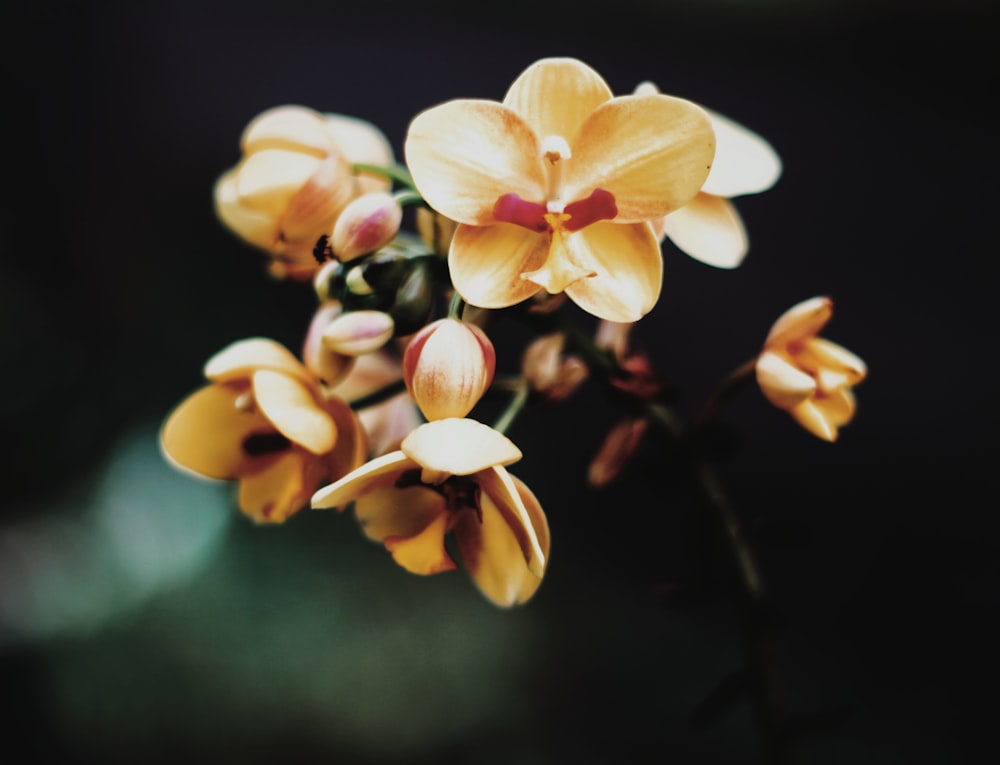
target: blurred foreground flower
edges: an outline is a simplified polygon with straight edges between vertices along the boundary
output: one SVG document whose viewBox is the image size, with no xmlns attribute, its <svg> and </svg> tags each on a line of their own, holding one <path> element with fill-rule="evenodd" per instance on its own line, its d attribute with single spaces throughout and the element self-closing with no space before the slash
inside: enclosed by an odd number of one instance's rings
<svg viewBox="0 0 1000 765">
<path fill-rule="evenodd" d="M 576 59 L 552 58 L 535 62 L 515 80 L 502 102 L 456 99 L 424 111 L 412 120 L 403 150 L 415 185 L 431 208 L 459 223 L 450 245 L 449 266 L 454 287 L 467 302 L 480 307 L 501 308 L 520 303 L 542 289 L 554 294 L 564 292 L 580 307 L 600 318 L 633 322 L 648 312 L 659 298 L 662 278 L 662 256 L 649 223 L 687 204 L 701 188 L 713 161 L 713 132 L 704 111 L 688 101 L 659 94 L 614 97 L 607 83 L 592 69 Z"/>
<path fill-rule="evenodd" d="M 865 363 L 850 351 L 817 335 L 832 317 L 833 303 L 828 297 L 815 297 L 793 306 L 776 321 L 767 337 L 763 350 L 756 362 L 756 377 L 762 391 L 772 404 L 788 411 L 800 425 L 818 437 L 828 441 L 836 440 L 839 429 L 854 417 L 856 403 L 852 388 L 866 377 L 867 371 Z"/>
<path fill-rule="evenodd" d="M 654 223 L 654 229 L 661 240 L 667 236 L 680 249 L 698 261 L 721 268 L 734 268 L 741 264 L 749 248 L 749 242 L 742 219 L 729 198 L 766 191 L 776 183 L 782 171 L 780 158 L 768 142 L 745 127 L 706 108 L 716 139 L 716 152 L 712 168 L 699 193 L 687 204 Z M 652 82 L 642 82 L 635 90 L 636 95 L 660 92 Z"/>
<path fill-rule="evenodd" d="M 343 509 L 354 501 L 357 518 L 368 538 L 383 543 L 398 564 L 414 574 L 429 575 L 457 568 L 445 547 L 445 534 L 452 532 L 464 565 L 482 594 L 498 606 L 507 607 L 527 602 L 539 587 L 546 567 L 550 543 L 547 520 L 536 498 L 520 480 L 508 473 L 505 466 L 522 458 L 520 450 L 504 435 L 473 419 L 449 418 L 423 424 L 404 439 L 399 450 L 381 456 L 314 494 L 312 507 Z"/>
<path fill-rule="evenodd" d="M 352 199 L 368 192 L 388 190 L 389 183 L 385 178 L 354 173 L 352 163 L 391 165 L 393 161 L 392 147 L 378 128 L 362 120 L 341 115 L 323 114 L 301 106 L 279 106 L 261 113 L 248 124 L 240 140 L 243 156 L 239 164 L 221 176 L 215 186 L 216 214 L 235 234 L 271 256 L 270 273 L 278 278 L 309 279 L 318 267 L 312 252 L 319 238 L 330 234 L 339 214 Z"/>
<path fill-rule="evenodd" d="M 305 506 L 320 483 L 338 478 L 362 463 L 366 457 L 366 438 L 356 414 L 338 397 L 323 395 L 318 379 L 283 346 L 269 339 L 253 338 L 236 342 L 209 359 L 203 371 L 210 383 L 184 400 L 167 418 L 160 432 L 162 452 L 175 465 L 204 478 L 239 481 L 238 503 L 242 511 L 255 521 L 280 523 Z"/>
</svg>

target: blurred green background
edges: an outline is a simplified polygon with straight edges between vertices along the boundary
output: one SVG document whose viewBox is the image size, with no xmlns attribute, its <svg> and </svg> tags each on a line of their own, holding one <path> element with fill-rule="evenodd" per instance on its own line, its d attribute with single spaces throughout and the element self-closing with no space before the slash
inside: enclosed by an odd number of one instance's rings
<svg viewBox="0 0 1000 765">
<path fill-rule="evenodd" d="M 538 57 L 569 54 L 590 63 L 621 93 L 645 80 L 728 115 L 765 136 L 783 157 L 785 172 L 772 191 L 736 200 L 750 233 L 751 255 L 738 271 L 715 271 L 666 246 L 664 296 L 636 334 L 680 392 L 678 409 L 690 416 L 719 379 L 756 351 L 775 317 L 801 299 L 829 293 L 837 308 L 826 334 L 870 363 L 857 418 L 835 446 L 816 441 L 749 388 L 724 411 L 721 473 L 756 552 L 771 596 L 775 665 L 795 740 L 792 761 L 807 763 L 966 762 L 997 712 L 979 693 L 995 688 L 999 569 L 991 452 L 996 427 L 994 239 L 989 221 L 995 210 L 995 15 L 987 2 L 791 1 L 470 3 L 188 2 L 130 4 L 107 1 L 21 6 L 5 49 L 9 180 L 0 271 L 0 421 L 5 444 L 0 532 L 0 659 L 6 703 L 0 759 L 13 763 L 484 763 L 760 763 L 758 734 L 748 700 L 703 704 L 741 665 L 742 636 L 733 578 L 704 514 L 651 442 L 619 483 L 599 492 L 585 488 L 586 464 L 619 413 L 588 386 L 559 408 L 524 417 L 509 431 L 526 455 L 512 470 L 532 487 L 548 513 L 554 539 L 551 566 L 539 594 L 524 608 L 500 612 L 481 598 L 461 572 L 424 579 L 404 573 L 345 516 L 306 510 L 281 527 L 255 527 L 235 512 L 231 487 L 204 484 L 170 470 L 157 452 L 156 431 L 167 411 L 201 383 L 202 362 L 234 339 L 263 334 L 297 348 L 314 304 L 308 287 L 268 281 L 260 257 L 224 230 L 212 214 L 211 185 L 239 156 L 238 137 L 250 117 L 276 104 L 295 103 L 372 120 L 400 150 L 407 123 L 417 111 L 452 97 L 500 98 L 515 76 Z M 515 352 L 517 338 L 497 337 L 501 354 Z"/>
</svg>

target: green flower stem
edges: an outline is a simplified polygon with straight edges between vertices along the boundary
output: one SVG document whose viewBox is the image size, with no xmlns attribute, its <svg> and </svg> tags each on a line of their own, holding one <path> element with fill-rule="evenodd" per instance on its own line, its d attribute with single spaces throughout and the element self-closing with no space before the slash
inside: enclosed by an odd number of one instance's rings
<svg viewBox="0 0 1000 765">
<path fill-rule="evenodd" d="M 768 604 L 761 574 L 756 559 L 714 467 L 698 450 L 697 440 L 692 437 L 698 428 L 714 416 L 721 405 L 753 376 L 755 357 L 737 367 L 710 396 L 705 406 L 689 427 L 669 407 L 661 402 L 635 400 L 642 415 L 676 447 L 685 449 L 683 454 L 690 462 L 696 490 L 713 515 L 731 556 L 741 584 L 741 611 L 743 626 L 744 671 L 753 700 L 753 708 L 761 742 L 762 763 L 770 765 L 787 765 L 792 759 L 792 748 L 773 655 L 773 644 L 768 617 Z M 593 377 L 607 385 L 613 376 L 624 374 L 613 354 L 596 346 L 592 338 L 574 324 L 557 320 L 556 329 L 565 335 L 567 347 L 586 363 Z M 544 325 L 542 331 L 553 331 L 552 325 Z"/>
<path fill-rule="evenodd" d="M 406 390 L 405 382 L 402 378 L 366 395 L 348 402 L 349 406 L 356 412 L 383 402 Z"/>
<path fill-rule="evenodd" d="M 449 318 L 461 321 L 465 303 L 456 289 L 452 294 L 449 305 L 447 316 Z"/>
<path fill-rule="evenodd" d="M 402 207 L 413 204 L 419 204 L 424 202 L 423 197 L 417 191 L 410 189 L 399 191 L 393 195 L 396 202 Z"/>
<path fill-rule="evenodd" d="M 714 418 L 723 404 L 739 391 L 743 389 L 754 375 L 757 359 L 756 355 L 733 370 L 719 385 L 712 393 L 706 401 L 701 410 L 693 419 L 686 430 L 690 433 L 698 430 Z"/>
<path fill-rule="evenodd" d="M 506 433 L 507 430 L 527 403 L 530 393 L 530 387 L 526 380 L 522 378 L 514 386 L 512 396 L 507 406 L 497 420 L 493 423 L 493 429 L 501 433 Z"/>
<path fill-rule="evenodd" d="M 382 176 L 407 187 L 411 189 L 415 188 L 413 181 L 409 173 L 405 167 L 399 165 L 389 166 L 382 166 L 363 163 L 356 163 L 352 165 L 352 171 L 357 174 L 364 173 L 372 174 Z"/>
</svg>

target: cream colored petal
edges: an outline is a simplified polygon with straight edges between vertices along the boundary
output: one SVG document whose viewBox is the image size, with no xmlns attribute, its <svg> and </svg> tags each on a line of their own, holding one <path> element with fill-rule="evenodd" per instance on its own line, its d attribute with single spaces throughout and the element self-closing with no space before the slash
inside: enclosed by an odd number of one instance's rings
<svg viewBox="0 0 1000 765">
<path fill-rule="evenodd" d="M 330 414 L 317 403 L 314 392 L 293 377 L 270 370 L 258 370 L 252 374 L 253 395 L 262 412 L 285 437 L 318 455 L 328 453 L 333 447 L 337 437 L 336 425 Z"/>
<path fill-rule="evenodd" d="M 579 267 L 595 273 L 594 277 L 577 281 L 566 288 L 566 294 L 580 307 L 598 318 L 618 322 L 634 322 L 649 312 L 658 300 L 662 284 L 663 264 L 660 249 L 650 226 L 643 224 L 624 225 L 605 222 L 599 222 L 563 238 L 569 251 L 561 255 L 554 253 L 551 257 L 570 257 Z"/>
<path fill-rule="evenodd" d="M 832 318 L 833 304 L 830 298 L 823 296 L 819 296 L 801 302 L 793 306 L 780 316 L 773 325 L 765 341 L 765 347 L 778 347 L 794 340 L 800 340 L 816 336 L 822 328 Z"/>
<path fill-rule="evenodd" d="M 203 373 L 207 379 L 220 382 L 241 378 L 249 378 L 252 372 L 258 369 L 268 369 L 290 375 L 305 381 L 311 380 L 308 372 L 293 354 L 280 344 L 267 338 L 249 338 L 234 342 L 211 357 L 204 366 Z"/>
<path fill-rule="evenodd" d="M 447 552 L 443 542 L 449 519 L 448 513 L 440 513 L 421 531 L 413 537 L 387 537 L 384 543 L 397 563 L 409 572 L 420 575 L 430 575 L 455 569 L 456 565 Z"/>
<path fill-rule="evenodd" d="M 709 171 L 714 156 L 714 136 L 707 116 L 701 108 L 685 100 L 657 94 L 642 96 L 623 96 L 608 101 L 591 114 L 572 143 L 572 160 L 566 163 L 563 191 L 566 201 L 585 199 L 597 187 L 613 194 L 618 211 L 616 220 L 620 222 L 649 221 L 663 216 L 689 202 L 700 189 Z"/>
<path fill-rule="evenodd" d="M 814 435 L 826 441 L 832 442 L 836 440 L 838 436 L 837 425 L 831 421 L 821 407 L 817 406 L 815 401 L 810 398 L 801 402 L 790 410 L 791 415 L 801 426 Z"/>
<path fill-rule="evenodd" d="M 247 394 L 247 386 L 209 385 L 198 390 L 188 397 L 169 414 L 160 430 L 160 447 L 165 457 L 175 466 L 203 477 L 224 480 L 231 480 L 260 468 L 267 462 L 273 460 L 273 453 L 254 457 L 242 448 L 247 438 L 256 434 L 276 435 L 270 422 L 258 411 L 237 406 L 237 402 Z"/>
<path fill-rule="evenodd" d="M 613 93 L 602 77 L 594 70 L 580 61 L 570 58 L 546 58 L 531 64 L 511 85 L 502 103 L 518 113 L 531 127 L 540 139 L 553 134 L 571 141 L 587 117 L 599 106 L 612 98 Z"/>
<path fill-rule="evenodd" d="M 344 313 L 331 320 L 323 331 L 322 336 L 324 345 L 331 350 L 344 355 L 357 356 L 369 354 L 383 347 L 393 335 L 395 326 L 392 316 L 385 312 L 373 310 L 357 310 Z"/>
<path fill-rule="evenodd" d="M 687 204 L 663 218 L 663 231 L 678 248 L 702 263 L 721 268 L 735 268 L 741 264 L 748 250 L 749 243 L 743 223 L 735 207 L 723 198 L 700 192 Z"/>
<path fill-rule="evenodd" d="M 320 489 L 313 494 L 311 502 L 313 508 L 320 509 L 334 508 L 341 510 L 352 502 L 367 493 L 382 488 L 394 486 L 397 480 L 407 471 L 419 471 L 419 466 L 400 451 L 395 451 L 373 459 L 336 481 Z"/>
<path fill-rule="evenodd" d="M 231 170 L 220 177 L 214 188 L 214 200 L 216 214 L 225 225 L 242 238 L 253 245 L 267 251 L 272 251 L 277 242 L 279 235 L 278 219 L 276 215 L 249 208 L 241 202 L 238 192 L 235 170 Z"/>
<path fill-rule="evenodd" d="M 848 385 L 853 385 L 862 381 L 867 375 L 867 367 L 864 361 L 847 349 L 824 338 L 814 337 L 806 341 L 805 348 L 818 363 L 825 367 L 836 370 L 844 374 Z"/>
<path fill-rule="evenodd" d="M 528 568 L 521 548 L 506 518 L 488 494 L 481 497 L 481 522 L 473 513 L 463 515 L 453 532 L 463 563 L 480 592 L 498 607 L 506 608 L 525 603 L 534 595 L 541 583 L 544 568 L 536 573 Z M 531 520 L 530 524 L 543 555 L 542 560 L 547 560 L 550 547 L 549 529 L 543 512 L 536 498 L 519 479 L 510 476 L 522 504 Z"/>
<path fill-rule="evenodd" d="M 355 515 L 364 534 L 373 541 L 380 542 L 391 536 L 412 537 L 419 533 L 438 516 L 446 512 L 445 498 L 438 492 L 424 486 L 419 485 L 400 489 L 389 487 L 372 490 L 356 498 L 354 507 Z"/>
<path fill-rule="evenodd" d="M 774 352 L 765 351 L 758 357 L 755 368 L 756 378 L 763 394 L 773 405 L 783 409 L 790 409 L 811 396 L 816 390 L 816 382 L 813 377 L 796 367 L 784 357 Z"/>
<path fill-rule="evenodd" d="M 494 466 L 476 474 L 475 479 L 485 497 L 489 499 L 504 519 L 516 540 L 529 569 L 538 576 L 543 575 L 546 565 L 546 553 L 535 529 L 535 520 L 526 507 L 511 474 L 502 466 Z"/>
<path fill-rule="evenodd" d="M 316 460 L 302 450 L 292 449 L 284 453 L 270 466 L 241 478 L 238 493 L 238 503 L 243 513 L 259 523 L 282 523 L 308 504 L 311 495 L 321 477 Z"/>
<path fill-rule="evenodd" d="M 383 132 L 371 122 L 342 114 L 328 113 L 324 115 L 326 129 L 347 159 L 352 163 L 361 163 L 382 166 L 391 166 L 395 160 L 391 144 Z"/>
<path fill-rule="evenodd" d="M 423 424 L 407 436 L 401 444 L 401 451 L 424 468 L 453 475 L 469 475 L 496 465 L 506 465 L 521 459 L 522 453 L 505 435 L 476 420 L 464 418 L 448 418 Z"/>
<path fill-rule="evenodd" d="M 540 203 L 545 199 L 545 178 L 538 138 L 516 113 L 496 102 L 471 100 L 454 100 L 420 113 L 411 122 L 404 146 L 406 162 L 416 186 L 429 205 L 442 214 L 461 223 L 484 225 L 493 223 L 493 207 L 502 195 L 512 193 L 529 202 Z"/>
<path fill-rule="evenodd" d="M 280 215 L 284 213 L 291 199 L 310 179 L 321 165 L 322 160 L 310 155 L 297 152 L 274 149 L 267 149 L 247 156 L 239 166 L 236 178 L 237 193 L 244 206 L 271 214 Z"/>
<path fill-rule="evenodd" d="M 736 122 L 718 113 L 706 110 L 715 133 L 716 150 L 714 163 L 702 190 L 710 194 L 723 197 L 732 197 L 765 191 L 775 184 L 782 172 L 782 165 L 778 154 L 764 138 Z"/>
<path fill-rule="evenodd" d="M 484 227 L 459 225 L 453 238 L 449 255 L 449 267 L 452 281 L 456 289 L 466 302 L 482 308 L 502 308 L 522 302 L 538 291 L 540 286 L 521 279 L 521 274 L 541 267 L 549 253 L 550 237 L 516 225 L 502 223 Z"/>
<path fill-rule="evenodd" d="M 241 145 L 245 153 L 249 154 L 264 150 L 277 149 L 309 154 L 315 157 L 324 157 L 336 148 L 326 128 L 325 120 L 318 112 L 305 107 L 293 105 L 283 105 L 262 112 L 247 125 L 241 138 Z"/>
</svg>

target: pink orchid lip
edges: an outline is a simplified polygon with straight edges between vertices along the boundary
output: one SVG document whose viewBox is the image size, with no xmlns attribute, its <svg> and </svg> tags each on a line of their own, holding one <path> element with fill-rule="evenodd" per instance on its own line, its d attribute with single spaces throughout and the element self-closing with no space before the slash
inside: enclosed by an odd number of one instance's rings
<svg viewBox="0 0 1000 765">
<path fill-rule="evenodd" d="M 562 228 L 569 232 L 576 232 L 597 221 L 614 219 L 618 212 L 614 195 L 605 189 L 597 188 L 587 197 L 568 204 L 559 215 L 563 217 Z M 514 193 L 507 193 L 498 198 L 493 209 L 493 216 L 497 221 L 514 224 L 540 233 L 553 230 L 546 205 L 527 201 Z"/>
</svg>

